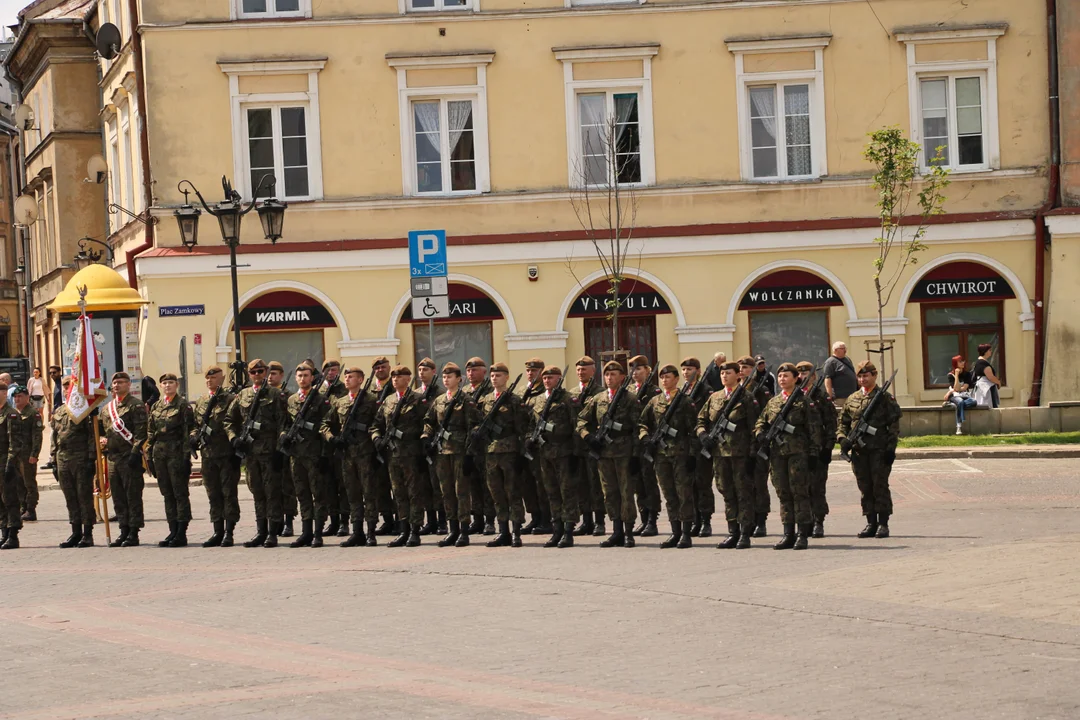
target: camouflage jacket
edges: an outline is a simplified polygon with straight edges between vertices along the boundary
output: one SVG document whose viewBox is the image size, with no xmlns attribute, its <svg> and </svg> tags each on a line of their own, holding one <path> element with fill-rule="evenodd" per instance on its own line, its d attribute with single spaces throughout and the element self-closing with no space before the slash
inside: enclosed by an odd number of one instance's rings
<svg viewBox="0 0 1080 720">
<path fill-rule="evenodd" d="M 871 450 L 894 450 L 898 442 L 902 412 L 894 397 L 888 394 L 879 403 L 872 416 L 868 420 L 869 424 L 877 429 L 877 435 L 864 434 L 862 438 L 865 443 L 865 448 Z M 881 392 L 880 387 L 876 387 L 868 394 L 864 394 L 860 388 L 847 398 L 840 415 L 837 435 L 839 440 L 847 439 L 858 423 L 873 398 Z"/>
<path fill-rule="evenodd" d="M 834 404 L 827 397 L 823 388 L 811 391 L 811 398 L 818 409 L 822 426 L 822 449 L 828 448 L 831 450 L 836 443 L 838 426 L 838 412 Z"/>
<path fill-rule="evenodd" d="M 399 397 L 398 393 L 392 392 L 378 409 L 370 434 L 373 441 L 388 435 L 394 430 L 402 436 L 393 438 L 393 457 L 418 456 L 422 454 L 422 447 L 420 439 L 423 430 L 424 418 L 423 409 L 420 402 L 420 395 L 411 390 L 406 390 L 403 396 Z M 393 427 L 390 427 L 390 420 L 399 401 L 404 404 Z"/>
<path fill-rule="evenodd" d="M 7 423 L 8 429 L 8 459 L 18 458 L 24 461 L 29 458 L 38 456 L 42 447 L 43 421 L 34 406 L 28 403 L 26 407 L 20 412 L 13 407 L 5 411 L 10 413 Z"/>
<path fill-rule="evenodd" d="M 633 437 L 637 428 L 640 414 L 637 410 L 639 406 L 633 393 L 629 389 L 615 410 L 615 421 L 622 426 L 620 430 L 612 430 L 609 436 L 610 442 L 604 446 L 600 453 L 602 457 L 618 457 L 631 455 L 633 448 Z M 578 416 L 576 428 L 578 434 L 583 440 L 598 431 L 600 425 L 610 409 L 609 393 L 603 390 L 588 399 Z M 611 391 L 612 397 L 618 391 Z"/>
<path fill-rule="evenodd" d="M 188 455 L 187 443 L 192 429 L 195 424 L 191 408 L 185 399 L 176 394 L 169 402 L 163 394 L 149 412 L 147 439 L 147 448 L 149 452 L 164 452 L 175 455 Z"/>
<path fill-rule="evenodd" d="M 665 438 L 666 444 L 654 452 L 658 455 L 668 457 L 688 455 L 691 451 L 691 440 L 694 436 L 695 414 L 692 404 L 686 396 L 680 399 L 673 416 L 668 413 L 668 408 L 682 391 L 674 390 L 669 399 L 662 390 L 650 399 L 641 413 L 638 425 L 638 437 L 641 443 L 654 434 L 657 427 L 665 416 L 670 427 L 678 433 L 674 438 L 669 435 Z"/>
<path fill-rule="evenodd" d="M 463 454 L 469 434 L 480 421 L 479 411 L 468 392 L 462 392 L 460 398 L 453 402 L 453 397 L 444 392 L 434 398 L 425 415 L 422 439 L 425 444 L 443 430 L 449 431 L 450 437 L 443 441 L 441 454 Z M 452 406 L 453 410 L 448 427 L 443 426 L 447 414 Z"/>
<path fill-rule="evenodd" d="M 54 462 L 58 460 L 62 462 L 84 462 L 92 457 L 96 457 L 94 443 L 93 424 L 96 420 L 88 417 L 82 422 L 76 423 L 67 405 L 61 405 L 53 414 L 50 425 L 52 431 L 51 456 Z"/>
<path fill-rule="evenodd" d="M 563 386 L 568 395 L 571 405 L 571 409 L 575 419 L 574 454 L 582 457 L 588 454 L 588 448 L 581 436 L 576 432 L 577 422 L 588 400 L 603 390 L 601 379 L 594 376 L 591 386 L 589 381 L 582 383 L 576 379 L 567 378 Z"/>
<path fill-rule="evenodd" d="M 549 430 L 543 430 L 542 435 L 545 442 L 537 456 L 535 448 L 531 453 L 536 457 L 543 457 L 551 459 L 564 457 L 574 454 L 574 442 L 576 438 L 576 416 L 570 396 L 564 388 L 560 388 L 555 391 L 555 396 L 551 403 L 545 423 L 553 427 Z M 528 431 L 530 434 L 536 423 L 540 422 L 540 418 L 549 398 L 545 389 L 541 394 L 530 398 L 528 405 L 530 412 Z"/>
<path fill-rule="evenodd" d="M 328 410 L 323 414 L 320 429 L 321 436 L 328 443 L 333 438 L 343 433 L 345 424 L 349 419 L 350 412 L 354 402 L 362 402 L 361 406 L 356 409 L 356 413 L 352 418 L 352 436 L 345 439 L 344 452 L 350 457 L 357 457 L 375 452 L 371 438 L 370 431 L 377 409 L 377 400 L 370 392 L 361 396 L 359 392 L 355 401 L 348 392 L 344 396 L 332 399 Z"/>
<path fill-rule="evenodd" d="M 785 421 L 795 429 L 792 433 L 781 432 L 773 446 L 768 451 L 775 455 L 784 456 L 799 454 L 817 454 L 822 446 L 821 423 L 819 413 L 814 402 L 807 397 L 805 393 L 800 391 Z M 763 439 L 766 431 L 779 414 L 786 401 L 783 392 L 771 398 L 757 420 L 754 432 L 757 439 Z"/>
<path fill-rule="evenodd" d="M 303 419 L 304 427 L 300 428 L 296 441 L 289 449 L 293 457 L 310 458 L 319 458 L 322 453 L 322 444 L 321 427 L 323 420 L 329 409 L 330 398 L 319 394 L 315 388 L 309 388 L 308 393 L 316 393 Z M 307 396 L 302 397 L 299 391 L 290 396 L 286 401 L 287 413 L 281 432 L 283 437 L 292 429 Z"/>
<path fill-rule="evenodd" d="M 10 417 L 18 415 L 13 410 L 12 406 L 4 404 L 0 408 L 0 458 L 6 459 L 8 455 L 8 449 L 9 445 L 8 436 L 8 428 L 7 423 Z"/>
<path fill-rule="evenodd" d="M 253 441 L 248 451 L 256 454 L 268 456 L 277 451 L 279 435 L 285 427 L 286 411 L 281 391 L 276 388 L 267 386 L 257 408 L 254 404 L 256 392 L 255 387 L 246 387 L 233 399 L 225 418 L 225 429 L 230 443 L 243 434 L 247 422 L 252 413 L 256 411 L 255 420 L 259 427 L 253 428 L 251 434 Z"/>
<path fill-rule="evenodd" d="M 739 401 L 728 414 L 727 420 L 736 426 L 734 430 L 725 434 L 724 438 L 712 455 L 724 457 L 745 457 L 750 455 L 751 446 L 755 425 L 761 408 L 752 394 L 745 391 Z M 717 421 L 729 399 L 725 388 L 710 395 L 709 400 L 699 412 L 697 418 L 696 430 L 699 438 L 709 432 Z"/>
<path fill-rule="evenodd" d="M 195 420 L 189 437 L 198 440 L 200 456 L 204 458 L 221 459 L 230 457 L 233 453 L 225 427 L 225 419 L 235 395 L 221 387 L 216 393 L 202 396 L 196 402 L 193 413 Z M 201 425 L 212 397 L 216 399 L 206 420 L 205 432 Z"/>
<path fill-rule="evenodd" d="M 528 418 L 520 397 L 515 394 L 510 394 L 491 418 L 490 429 L 490 441 L 484 449 L 488 454 L 520 452 L 522 439 L 526 432 Z M 482 397 L 477 405 L 481 421 L 491 413 L 496 401 L 503 393 L 498 394 L 493 390 Z"/>
<path fill-rule="evenodd" d="M 103 405 L 99 413 L 99 417 L 102 423 L 103 433 L 106 440 L 106 453 L 113 458 L 122 458 L 134 452 L 141 452 L 142 447 L 146 440 L 148 421 L 145 405 L 132 394 L 128 394 L 122 401 L 116 401 L 116 410 L 118 418 L 123 424 L 132 437 L 132 442 L 128 443 L 112 424 L 112 417 L 107 404 Z"/>
</svg>

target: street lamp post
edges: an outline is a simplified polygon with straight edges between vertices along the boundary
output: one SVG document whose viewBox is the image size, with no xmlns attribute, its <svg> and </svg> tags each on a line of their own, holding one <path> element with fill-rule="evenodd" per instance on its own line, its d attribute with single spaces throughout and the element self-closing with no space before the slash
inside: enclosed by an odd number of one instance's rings
<svg viewBox="0 0 1080 720">
<path fill-rule="evenodd" d="M 75 256 L 73 262 L 77 271 L 81 270 L 92 264 L 98 263 L 101 259 L 103 254 L 105 254 L 107 263 L 111 266 L 113 263 L 113 252 L 111 247 L 106 243 L 90 237 L 83 237 L 78 242 L 79 251 Z M 104 252 L 99 250 L 95 250 L 88 247 L 88 243 L 94 243 L 100 245 L 105 248 Z"/>
<path fill-rule="evenodd" d="M 273 175 L 267 174 L 262 176 L 246 209 L 240 195 L 223 175 L 222 180 L 224 200 L 212 206 L 208 205 L 198 189 L 189 180 L 182 180 L 177 187 L 184 196 L 184 203 L 174 214 L 177 220 L 183 245 L 190 251 L 198 244 L 198 227 L 201 210 L 188 202 L 189 193 L 194 192 L 203 208 L 218 220 L 223 242 L 229 247 L 234 333 L 233 389 L 236 393 L 245 385 L 245 366 L 241 356 L 241 331 L 239 325 L 239 301 L 236 251 L 239 244 L 242 217 L 257 208 L 265 238 L 274 243 L 281 237 L 284 215 L 287 204 L 273 197 L 276 181 Z M 269 190 L 270 197 L 257 206 L 257 199 L 264 188 Z M 185 183 L 191 190 L 184 188 Z"/>
</svg>

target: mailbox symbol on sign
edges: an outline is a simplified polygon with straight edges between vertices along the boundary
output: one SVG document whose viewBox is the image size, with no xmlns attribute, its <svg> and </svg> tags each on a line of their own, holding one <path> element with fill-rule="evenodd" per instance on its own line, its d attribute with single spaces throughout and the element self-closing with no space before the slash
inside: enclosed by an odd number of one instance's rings
<svg viewBox="0 0 1080 720">
<path fill-rule="evenodd" d="M 415 277 L 435 277 L 447 275 L 446 233 L 443 229 L 433 231 L 413 231 L 409 233 L 410 267 L 410 276 Z"/>
</svg>

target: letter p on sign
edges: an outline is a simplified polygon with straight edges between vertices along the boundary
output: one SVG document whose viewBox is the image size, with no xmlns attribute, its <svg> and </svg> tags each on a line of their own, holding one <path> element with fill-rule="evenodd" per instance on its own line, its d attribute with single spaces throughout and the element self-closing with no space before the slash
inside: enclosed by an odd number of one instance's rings
<svg viewBox="0 0 1080 720">
<path fill-rule="evenodd" d="M 435 277 L 447 275 L 446 231 L 442 230 L 414 231 L 409 232 L 410 277 Z"/>
</svg>

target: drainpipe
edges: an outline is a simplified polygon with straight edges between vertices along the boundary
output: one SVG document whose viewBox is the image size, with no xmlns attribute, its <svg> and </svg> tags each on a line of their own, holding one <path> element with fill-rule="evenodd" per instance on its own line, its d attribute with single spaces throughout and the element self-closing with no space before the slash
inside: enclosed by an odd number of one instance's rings
<svg viewBox="0 0 1080 720">
<path fill-rule="evenodd" d="M 1058 51 L 1056 15 L 1056 0 L 1046 0 L 1048 44 L 1048 107 L 1050 131 L 1050 158 L 1048 195 L 1046 203 L 1040 207 L 1035 216 L 1035 258 L 1036 266 L 1034 314 L 1035 331 L 1034 364 L 1032 384 L 1028 406 L 1040 406 L 1045 359 L 1045 326 L 1049 310 L 1044 307 L 1044 290 L 1046 278 L 1046 249 L 1050 241 L 1046 226 L 1045 217 L 1048 212 L 1060 206 L 1060 150 L 1061 146 L 1059 112 Z"/>
<path fill-rule="evenodd" d="M 147 115 L 147 96 L 144 72 L 143 55 L 140 31 L 139 0 L 129 0 L 129 13 L 132 26 L 132 49 L 134 60 L 136 79 L 136 89 L 138 96 L 138 113 L 140 128 L 140 150 L 146 214 L 148 221 L 145 225 L 145 235 L 143 243 L 125 254 L 129 285 L 138 291 L 138 280 L 136 276 L 135 258 L 143 252 L 152 248 L 154 239 L 152 218 L 150 211 L 154 204 L 149 147 Z"/>
</svg>

